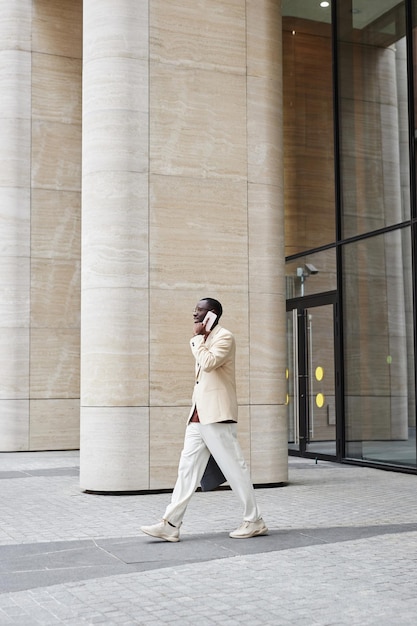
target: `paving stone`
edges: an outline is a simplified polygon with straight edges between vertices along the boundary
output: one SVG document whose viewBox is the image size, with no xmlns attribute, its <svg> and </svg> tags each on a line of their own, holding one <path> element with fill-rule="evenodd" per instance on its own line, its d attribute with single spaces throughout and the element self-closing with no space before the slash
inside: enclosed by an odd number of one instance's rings
<svg viewBox="0 0 417 626">
<path fill-rule="evenodd" d="M 139 525 L 158 520 L 169 498 L 169 493 L 132 496 L 101 496 L 82 493 L 78 486 L 78 452 L 46 453 L 0 453 L 2 504 L 0 511 L 0 626 L 15 626 L 105 624 L 148 625 L 165 623 L 198 626 L 209 624 L 272 624 L 276 626 L 394 626 L 414 626 L 417 609 L 415 586 L 417 551 L 416 476 L 290 457 L 290 481 L 286 487 L 256 490 L 257 497 L 271 535 L 247 541 L 230 540 L 227 533 L 239 524 L 239 505 L 231 490 L 195 494 L 182 527 L 182 541 L 178 544 L 160 543 L 138 533 Z"/>
</svg>

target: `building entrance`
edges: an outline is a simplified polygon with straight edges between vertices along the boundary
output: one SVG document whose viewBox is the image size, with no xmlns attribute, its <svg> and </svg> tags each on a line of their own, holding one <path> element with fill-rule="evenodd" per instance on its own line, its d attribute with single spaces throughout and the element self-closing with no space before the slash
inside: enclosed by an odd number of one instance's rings
<svg viewBox="0 0 417 626">
<path fill-rule="evenodd" d="M 336 292 L 328 294 L 320 294 L 287 302 L 287 324 L 288 364 L 286 372 L 288 388 L 287 396 L 288 418 L 288 438 L 289 452 L 303 456 L 340 459 L 340 447 L 338 443 L 338 420 L 340 411 L 337 410 L 337 386 L 339 375 L 337 366 L 335 346 L 337 335 L 337 307 Z"/>
</svg>

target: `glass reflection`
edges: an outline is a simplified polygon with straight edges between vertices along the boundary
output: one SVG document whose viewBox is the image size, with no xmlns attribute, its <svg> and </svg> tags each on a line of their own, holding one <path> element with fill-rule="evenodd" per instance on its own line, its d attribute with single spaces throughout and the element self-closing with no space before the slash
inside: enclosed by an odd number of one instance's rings
<svg viewBox="0 0 417 626">
<path fill-rule="evenodd" d="M 366 2 L 361 1 L 343 1 L 339 2 L 338 39 L 340 141 L 340 155 L 342 203 L 342 237 L 346 238 L 402 222 L 410 218 L 410 188 L 408 126 L 407 57 L 405 34 L 405 3 L 389 0 Z"/>
<path fill-rule="evenodd" d="M 307 309 L 306 314 L 306 347 L 307 365 L 306 370 L 308 382 L 308 402 L 307 413 L 308 419 L 306 437 L 306 450 L 309 452 L 336 455 L 335 372 L 334 368 L 333 305 L 326 305 Z M 319 371 L 319 376 L 315 375 Z"/>
<path fill-rule="evenodd" d="M 284 0 L 282 7 L 283 13 L 283 86 L 285 237 L 286 256 L 333 243 L 335 239 L 334 139 L 333 132 L 333 76 L 331 14 L 330 7 L 321 8 L 318 3 L 305 0 Z"/>
<path fill-rule="evenodd" d="M 337 288 L 336 255 L 335 249 L 330 249 L 301 257 L 286 263 L 286 295 L 287 299 L 291 299 L 334 290 Z"/>
<path fill-rule="evenodd" d="M 414 381 L 413 325 L 411 262 L 411 236 L 408 228 L 345 245 L 343 254 L 344 276 L 344 328 L 346 457 L 414 466 L 416 462 L 416 427 Z"/>
</svg>

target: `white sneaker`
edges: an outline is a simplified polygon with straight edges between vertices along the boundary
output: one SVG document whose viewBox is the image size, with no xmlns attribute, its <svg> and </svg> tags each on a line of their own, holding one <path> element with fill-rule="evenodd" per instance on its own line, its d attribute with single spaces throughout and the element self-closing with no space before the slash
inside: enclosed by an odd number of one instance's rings
<svg viewBox="0 0 417 626">
<path fill-rule="evenodd" d="M 179 528 L 172 526 L 167 520 L 163 520 L 155 525 L 147 526 L 141 526 L 140 530 L 146 534 L 156 538 L 171 542 L 179 542 Z"/>
<path fill-rule="evenodd" d="M 262 518 L 258 520 L 253 522 L 248 521 L 244 521 L 239 528 L 229 533 L 229 537 L 234 538 L 249 538 L 262 535 L 268 535 L 268 529 L 265 524 Z"/>
</svg>

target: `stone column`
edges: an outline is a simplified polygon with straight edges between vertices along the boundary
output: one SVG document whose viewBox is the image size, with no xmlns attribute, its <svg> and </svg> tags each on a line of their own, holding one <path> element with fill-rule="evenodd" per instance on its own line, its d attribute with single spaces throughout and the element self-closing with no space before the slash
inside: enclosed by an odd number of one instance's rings
<svg viewBox="0 0 417 626">
<path fill-rule="evenodd" d="M 282 34 L 280 2 L 276 0 L 247 0 L 247 100 L 248 172 L 249 291 L 248 296 L 249 310 L 250 380 L 249 395 L 252 480 L 256 483 L 284 482 L 288 479 L 287 446 L 288 438 L 285 400 L 286 390 L 285 370 L 287 361 L 286 346 L 285 277 L 283 175 L 282 100 Z"/>
<path fill-rule="evenodd" d="M 29 434 L 29 332 L 30 314 L 29 310 L 30 296 L 30 170 L 31 130 L 31 22 L 32 0 L 16 0 L 12 2 L 2 2 L 0 6 L 0 162 L 0 383 L 0 451 L 27 450 Z"/>
<path fill-rule="evenodd" d="M 191 378 L 194 364 L 189 352 L 188 339 L 191 333 L 192 307 L 203 296 L 212 296 L 222 301 L 224 312 L 221 323 L 235 334 L 237 346 L 236 378 L 239 407 L 239 438 L 255 482 L 281 482 L 287 479 L 287 439 L 285 406 L 285 318 L 281 130 L 281 25 L 279 0 L 245 0 L 219 3 L 171 2 L 153 0 L 150 4 L 150 82 L 151 86 L 150 185 L 151 244 L 150 305 L 152 316 L 150 423 L 150 489 L 173 487 L 191 396 Z M 174 325 L 168 318 L 174 312 Z"/>
<path fill-rule="evenodd" d="M 84 3 L 83 92 L 82 243 L 81 360 L 81 488 L 93 491 L 124 491 L 146 489 L 149 481 L 148 436 L 149 393 L 148 306 L 148 2 L 135 0 L 90 0 Z"/>
</svg>

